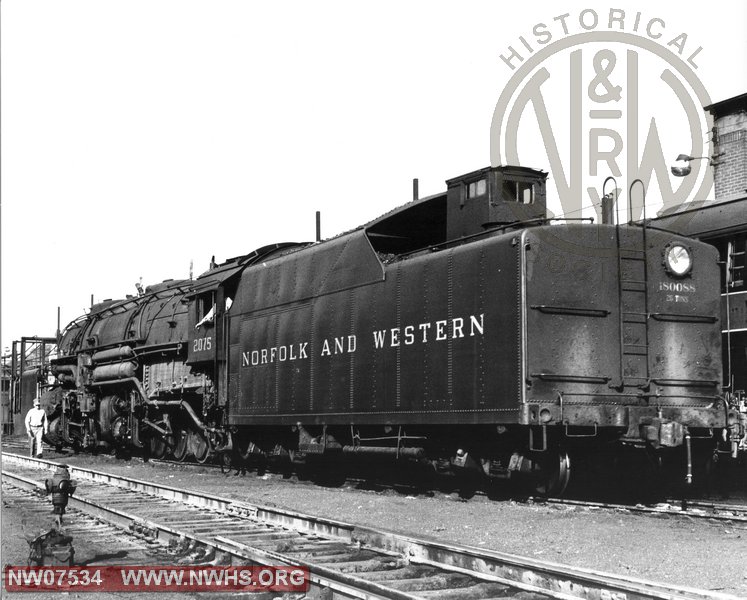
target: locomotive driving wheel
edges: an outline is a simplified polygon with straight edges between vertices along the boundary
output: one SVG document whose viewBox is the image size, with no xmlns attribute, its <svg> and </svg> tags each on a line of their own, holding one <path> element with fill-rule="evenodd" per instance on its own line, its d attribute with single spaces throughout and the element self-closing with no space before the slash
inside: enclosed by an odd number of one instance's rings
<svg viewBox="0 0 747 600">
<path fill-rule="evenodd" d="M 149 450 L 150 456 L 156 459 L 161 459 L 165 456 L 167 448 L 164 439 L 158 435 L 152 435 L 149 440 Z"/>
<path fill-rule="evenodd" d="M 205 463 L 211 455 L 210 445 L 207 439 L 201 434 L 195 431 L 189 432 L 189 445 L 191 453 L 193 454 L 197 462 L 201 463 Z"/>
<path fill-rule="evenodd" d="M 175 460 L 180 462 L 186 459 L 188 448 L 188 433 L 182 430 L 178 429 L 174 431 L 174 445 L 172 449 L 172 455 Z"/>
<path fill-rule="evenodd" d="M 563 448 L 556 451 L 548 450 L 543 453 L 537 453 L 533 458 L 531 487 L 534 493 L 541 496 L 561 496 L 566 489 L 570 479 L 571 467 L 569 455 Z"/>
</svg>

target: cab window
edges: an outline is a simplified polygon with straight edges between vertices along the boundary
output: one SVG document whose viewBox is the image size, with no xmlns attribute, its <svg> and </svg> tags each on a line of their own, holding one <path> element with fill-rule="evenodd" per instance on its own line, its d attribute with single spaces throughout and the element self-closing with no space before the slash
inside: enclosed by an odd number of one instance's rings
<svg viewBox="0 0 747 600">
<path fill-rule="evenodd" d="M 504 180 L 503 184 L 502 197 L 503 201 L 513 201 L 522 204 L 532 204 L 534 201 L 534 182 L 509 180 Z"/>
<path fill-rule="evenodd" d="M 197 327 L 213 324 L 215 313 L 215 292 L 209 292 L 198 297 L 196 304 L 196 327 Z"/>
<path fill-rule="evenodd" d="M 477 181 L 473 182 L 468 185 L 468 189 L 467 198 L 474 198 L 485 195 L 487 191 L 487 180 L 484 178 Z"/>
</svg>

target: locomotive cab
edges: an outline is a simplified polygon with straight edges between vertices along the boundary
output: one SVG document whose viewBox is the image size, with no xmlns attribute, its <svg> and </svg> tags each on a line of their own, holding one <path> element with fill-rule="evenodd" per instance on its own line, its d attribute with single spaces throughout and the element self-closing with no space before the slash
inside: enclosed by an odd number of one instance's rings
<svg viewBox="0 0 747 600">
<path fill-rule="evenodd" d="M 212 362 L 217 358 L 221 358 L 217 354 L 223 332 L 223 322 L 224 318 L 232 306 L 233 300 L 230 290 L 222 285 L 216 285 L 209 289 L 196 294 L 190 298 L 189 321 L 189 346 L 187 364 L 193 364 L 207 362 Z"/>
<path fill-rule="evenodd" d="M 218 311 L 217 300 L 217 290 L 210 290 L 192 298 L 189 314 L 190 328 L 190 339 L 188 360 L 190 364 L 215 360 L 215 324 Z"/>
<path fill-rule="evenodd" d="M 235 276 L 242 270 L 241 257 L 235 257 L 220 265 L 211 264 L 211 269 L 199 276 L 192 290 L 186 297 L 189 303 L 188 318 L 188 349 L 187 364 L 213 363 L 224 358 L 221 352 L 225 319 L 233 303 L 235 296 L 237 281 Z"/>
</svg>

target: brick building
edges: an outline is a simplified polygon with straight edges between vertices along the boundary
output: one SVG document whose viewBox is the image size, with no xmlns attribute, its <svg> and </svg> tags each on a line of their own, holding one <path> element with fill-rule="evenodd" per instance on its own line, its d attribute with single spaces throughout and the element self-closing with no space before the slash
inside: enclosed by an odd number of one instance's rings
<svg viewBox="0 0 747 600">
<path fill-rule="evenodd" d="M 717 157 L 714 166 L 715 196 L 717 200 L 747 195 L 747 93 L 726 100 L 715 103 L 704 108 L 714 117 L 714 155 Z"/>
</svg>

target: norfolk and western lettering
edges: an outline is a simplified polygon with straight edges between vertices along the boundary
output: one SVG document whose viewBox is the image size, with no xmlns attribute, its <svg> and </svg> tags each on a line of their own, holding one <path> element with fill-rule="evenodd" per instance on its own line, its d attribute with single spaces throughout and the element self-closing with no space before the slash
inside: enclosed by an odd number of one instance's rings
<svg viewBox="0 0 747 600">
<path fill-rule="evenodd" d="M 482 336 L 484 332 L 484 313 L 480 314 L 396 327 L 371 331 L 368 343 L 372 344 L 375 350 L 430 343 L 469 337 Z M 283 345 L 253 349 L 242 352 L 242 367 L 246 367 L 308 359 L 311 354 L 315 352 L 322 357 L 355 353 L 360 345 L 357 333 L 323 339 L 317 346 L 312 346 L 309 341 L 295 342 Z"/>
</svg>

